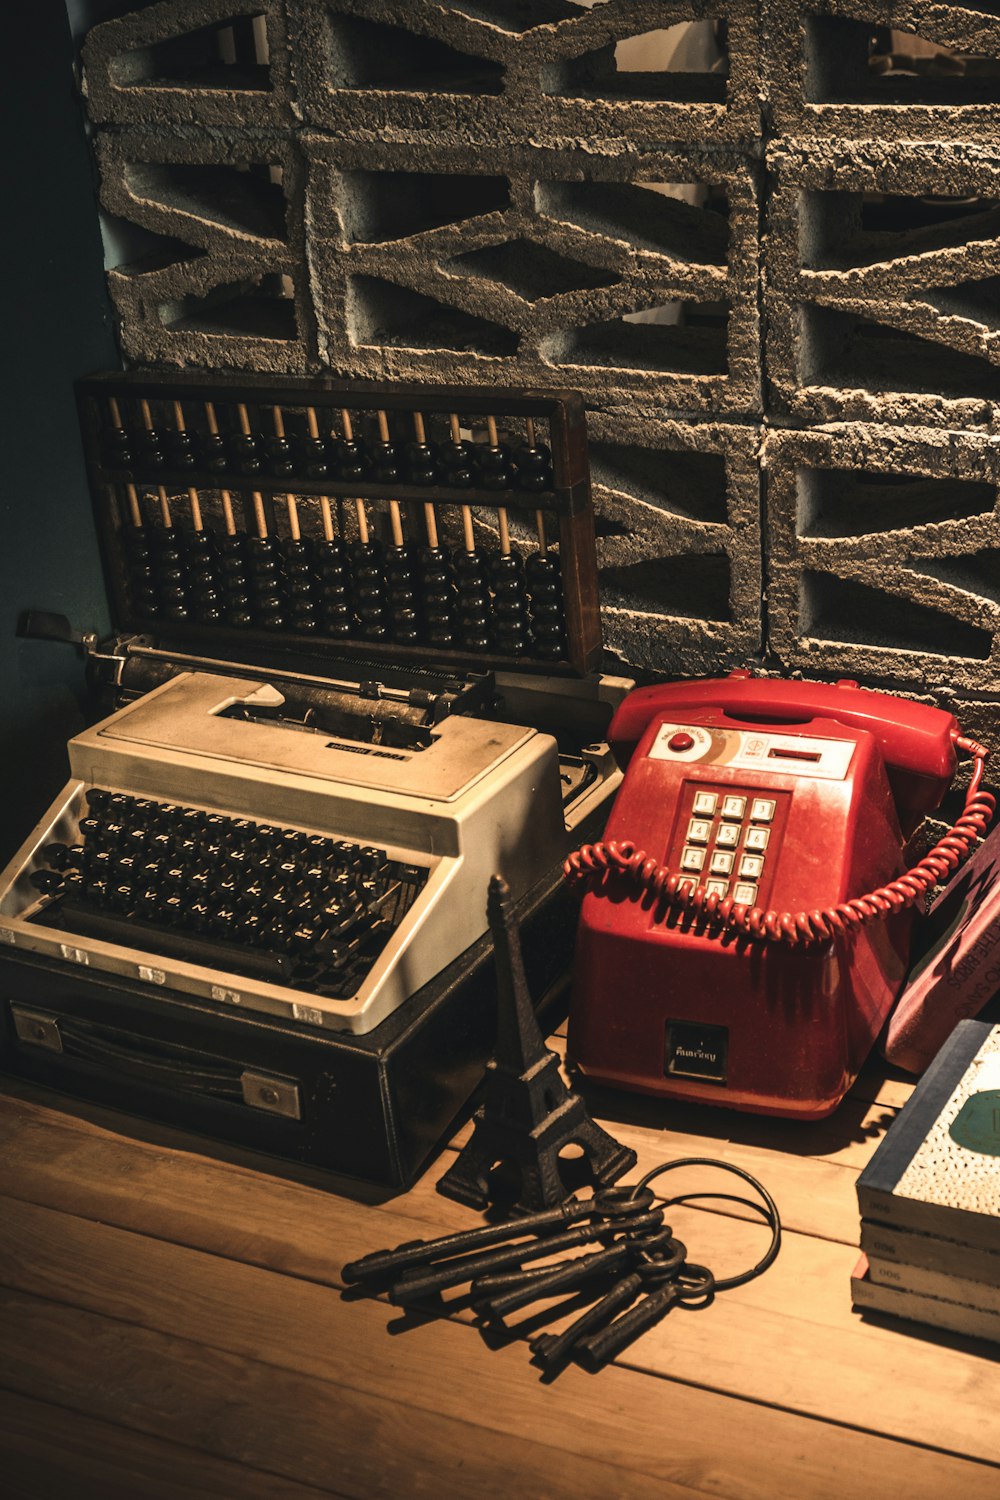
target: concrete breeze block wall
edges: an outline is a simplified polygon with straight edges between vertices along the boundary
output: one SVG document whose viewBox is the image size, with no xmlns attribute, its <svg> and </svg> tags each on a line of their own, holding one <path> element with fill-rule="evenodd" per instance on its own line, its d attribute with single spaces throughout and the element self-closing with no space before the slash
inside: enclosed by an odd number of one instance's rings
<svg viewBox="0 0 1000 1500">
<path fill-rule="evenodd" d="M 1000 24 L 990 9 L 887 0 L 876 11 L 838 0 L 689 0 L 164 0 L 93 29 L 84 51 L 84 85 L 96 133 L 105 208 L 137 238 L 141 252 L 110 273 L 125 356 L 135 363 L 330 371 L 347 376 L 574 386 L 588 401 L 606 642 L 628 662 L 671 676 L 757 661 L 778 671 L 862 676 L 891 690 L 961 694 L 983 737 L 998 739 L 996 469 L 1000 430 Z"/>
</svg>

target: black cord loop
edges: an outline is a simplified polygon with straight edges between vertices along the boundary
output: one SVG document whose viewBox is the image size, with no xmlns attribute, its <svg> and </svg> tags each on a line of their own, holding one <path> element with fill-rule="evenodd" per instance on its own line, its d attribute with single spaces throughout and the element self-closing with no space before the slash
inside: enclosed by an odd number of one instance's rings
<svg viewBox="0 0 1000 1500">
<path fill-rule="evenodd" d="M 759 1195 L 761 1202 L 735 1197 L 731 1194 L 705 1192 L 684 1194 L 673 1198 L 659 1199 L 665 1209 L 677 1204 L 708 1200 L 738 1202 L 758 1213 L 771 1230 L 771 1241 L 765 1254 L 752 1268 L 737 1275 L 713 1281 L 713 1292 L 723 1291 L 742 1285 L 762 1274 L 773 1262 L 779 1252 L 781 1241 L 781 1228 L 779 1212 L 772 1197 L 759 1181 L 743 1169 L 733 1164 L 710 1158 L 695 1157 L 678 1159 L 659 1165 L 643 1176 L 633 1189 L 635 1193 L 648 1189 L 649 1185 L 667 1172 L 688 1166 L 705 1166 L 727 1171 L 741 1178 Z"/>
</svg>

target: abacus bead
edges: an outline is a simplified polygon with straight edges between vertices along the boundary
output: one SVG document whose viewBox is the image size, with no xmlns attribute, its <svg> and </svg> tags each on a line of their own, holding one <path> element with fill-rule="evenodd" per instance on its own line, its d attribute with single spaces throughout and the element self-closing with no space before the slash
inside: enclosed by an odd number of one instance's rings
<svg viewBox="0 0 1000 1500">
<path fill-rule="evenodd" d="M 474 453 L 475 481 L 484 488 L 492 490 L 499 490 L 507 488 L 511 481 L 508 455 L 502 447 L 493 448 L 486 445 L 478 445 Z"/>
<path fill-rule="evenodd" d="M 126 430 L 120 427 L 114 427 L 103 430 L 101 442 L 104 464 L 108 469 L 130 470 L 133 462 L 133 452 L 131 440 Z"/>
<path fill-rule="evenodd" d="M 162 434 L 155 429 L 136 429 L 133 439 L 133 447 L 139 467 L 147 469 L 162 469 L 165 464 L 164 444 Z"/>
<path fill-rule="evenodd" d="M 189 470 L 195 468 L 195 453 L 190 434 L 185 430 L 177 430 L 167 433 L 167 448 L 171 468 L 179 470 Z"/>
<path fill-rule="evenodd" d="M 297 439 L 297 467 L 304 477 L 311 479 L 319 479 L 327 476 L 329 469 L 326 448 L 321 437 L 304 436 Z"/>
<path fill-rule="evenodd" d="M 142 525 L 129 524 L 121 526 L 119 534 L 124 548 L 128 556 L 146 556 L 149 552 L 151 544 L 149 529 Z"/>
<path fill-rule="evenodd" d="M 290 477 L 294 471 L 292 451 L 289 441 L 284 437 L 273 436 L 267 440 L 266 449 L 268 472 L 276 478 L 283 478 Z"/>
<path fill-rule="evenodd" d="M 245 476 L 252 476 L 261 472 L 262 466 L 261 446 L 255 435 L 240 432 L 230 434 L 227 442 L 229 461 L 238 473 Z"/>
<path fill-rule="evenodd" d="M 400 467 L 397 446 L 391 442 L 380 440 L 370 445 L 369 454 L 373 478 L 381 483 L 389 484 L 400 481 Z"/>
<path fill-rule="evenodd" d="M 428 443 L 413 442 L 407 445 L 405 452 L 405 460 L 408 482 L 418 485 L 432 485 L 438 476 L 439 469 L 435 449 Z"/>
<path fill-rule="evenodd" d="M 533 492 L 538 492 L 549 488 L 552 482 L 551 463 L 551 453 L 545 445 L 538 444 L 533 447 L 526 445 L 519 447 L 514 454 L 514 464 L 518 487 Z"/>
<path fill-rule="evenodd" d="M 337 538 L 328 539 L 315 542 L 313 558 L 314 566 L 317 572 L 325 572 L 334 569 L 342 569 L 344 565 L 346 556 L 346 550 L 341 540 Z"/>
<path fill-rule="evenodd" d="M 339 442 L 336 458 L 337 475 L 343 480 L 350 481 L 363 479 L 368 469 L 367 457 L 363 446 L 359 441 Z"/>
<path fill-rule="evenodd" d="M 473 483 L 472 445 L 464 440 L 456 443 L 450 440 L 440 445 L 438 452 L 441 463 L 445 471 L 445 483 L 451 486 L 465 488 Z"/>
<path fill-rule="evenodd" d="M 227 455 L 224 441 L 220 433 L 199 433 L 195 440 L 195 449 L 199 467 L 211 473 L 224 472 L 227 467 Z"/>
</svg>

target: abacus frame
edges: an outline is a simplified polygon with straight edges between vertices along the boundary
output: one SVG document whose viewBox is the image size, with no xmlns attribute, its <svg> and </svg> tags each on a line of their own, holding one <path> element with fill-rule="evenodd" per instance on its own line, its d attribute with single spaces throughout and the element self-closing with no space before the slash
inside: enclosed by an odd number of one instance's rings
<svg viewBox="0 0 1000 1500">
<path fill-rule="evenodd" d="M 94 374 L 77 382 L 77 400 L 115 626 L 203 646 L 208 635 L 220 655 L 245 653 L 248 644 L 295 654 L 322 655 L 480 671 L 490 669 L 579 676 L 597 666 L 601 645 L 596 559 L 583 397 L 566 390 L 432 385 L 244 375 L 236 379 L 214 372 L 117 371 Z M 544 660 L 529 654 L 474 653 L 460 647 L 413 645 L 255 627 L 163 621 L 135 613 L 126 588 L 126 561 L 120 533 L 123 492 L 129 484 L 148 494 L 163 486 L 175 491 L 228 489 L 241 499 L 256 490 L 266 503 L 285 497 L 396 503 L 402 509 L 467 507 L 474 512 L 508 510 L 521 516 L 541 510 L 557 519 L 566 651 L 561 660 Z M 536 494 L 517 489 L 459 488 L 325 477 L 320 479 L 189 469 L 117 469 L 106 466 L 101 441 L 111 400 L 161 402 L 299 410 L 314 408 L 326 433 L 338 427 L 341 410 L 373 417 L 380 411 L 438 416 L 460 412 L 481 422 L 488 418 L 545 421 L 552 455 L 552 488 Z"/>
</svg>

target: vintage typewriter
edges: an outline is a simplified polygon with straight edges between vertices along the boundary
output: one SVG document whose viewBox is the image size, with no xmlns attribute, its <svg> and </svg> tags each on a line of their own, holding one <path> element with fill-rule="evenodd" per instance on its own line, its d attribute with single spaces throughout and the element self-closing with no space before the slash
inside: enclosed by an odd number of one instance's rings
<svg viewBox="0 0 1000 1500">
<path fill-rule="evenodd" d="M 383 1183 L 409 1183 L 476 1084 L 492 1045 L 494 992 L 484 898 L 491 873 L 503 874 L 520 906 L 529 973 L 540 994 L 569 962 L 574 921 L 558 877 L 565 851 L 601 826 L 620 776 L 601 740 L 628 682 L 594 672 L 601 648 L 582 402 L 573 394 L 121 373 L 82 381 L 78 397 L 117 635 L 85 642 L 94 696 L 111 714 L 69 742 L 71 780 L 0 879 L 1 1064 L 43 1082 L 222 1137 Z M 53 635 L 52 617 L 34 616 L 26 632 Z"/>
</svg>

